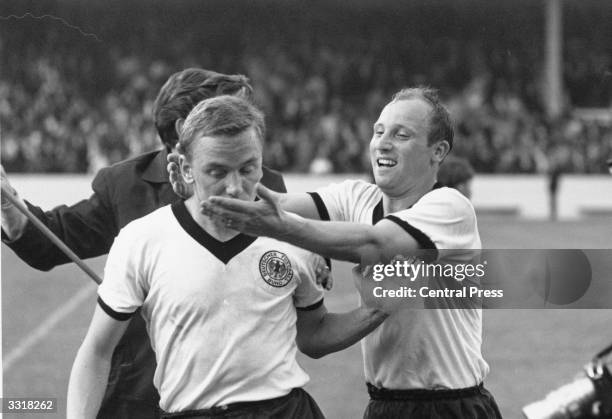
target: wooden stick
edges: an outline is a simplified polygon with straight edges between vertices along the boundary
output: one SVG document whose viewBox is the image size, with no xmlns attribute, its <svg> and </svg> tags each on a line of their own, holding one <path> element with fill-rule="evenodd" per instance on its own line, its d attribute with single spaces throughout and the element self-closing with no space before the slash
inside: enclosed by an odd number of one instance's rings
<svg viewBox="0 0 612 419">
<path fill-rule="evenodd" d="M 37 228 L 49 239 L 69 258 L 81 268 L 91 279 L 98 284 L 101 284 L 102 280 L 90 267 L 86 264 L 64 243 L 41 221 L 29 211 L 29 210 L 20 200 L 16 198 L 12 191 L 10 190 L 2 183 L 1 188 L 3 197 L 6 199 L 29 219 L 34 225 Z"/>
</svg>

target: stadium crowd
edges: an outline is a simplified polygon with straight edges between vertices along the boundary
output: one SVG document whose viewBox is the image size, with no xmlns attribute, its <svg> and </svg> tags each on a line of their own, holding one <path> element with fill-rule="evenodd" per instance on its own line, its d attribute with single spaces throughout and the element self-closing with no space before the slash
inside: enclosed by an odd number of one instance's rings
<svg viewBox="0 0 612 419">
<path fill-rule="evenodd" d="M 343 12 L 331 25 L 329 10 L 305 11 L 281 8 L 273 26 L 256 24 L 270 17 L 264 9 L 250 10 L 251 22 L 235 17 L 230 24 L 202 26 L 197 18 L 188 19 L 189 8 L 163 20 L 151 10 L 137 20 L 132 31 L 121 30 L 121 24 L 89 36 L 75 38 L 74 30 L 52 21 L 12 22 L 0 42 L 3 72 L 0 76 L 0 117 L 2 121 L 2 163 L 9 172 L 93 172 L 114 162 L 160 146 L 150 112 L 154 96 L 168 75 L 181 68 L 196 66 L 231 73 L 245 73 L 252 81 L 257 99 L 267 116 L 266 164 L 282 171 L 313 172 L 365 172 L 369 166 L 365 150 L 371 137 L 371 123 L 393 91 L 403 85 L 426 84 L 437 87 L 443 95 L 457 124 L 456 154 L 467 157 L 478 173 L 545 173 L 554 170 L 583 173 L 605 172 L 605 160 L 612 154 L 612 121 L 591 121 L 575 117 L 569 103 L 612 108 L 612 56 L 605 36 L 583 35 L 568 39 L 565 58 L 566 112 L 554 121 L 545 116 L 540 99 L 543 50 L 536 24 L 517 28 L 512 36 L 502 28 L 496 32 L 492 21 L 478 33 L 469 33 L 469 18 L 445 26 L 445 31 L 418 23 L 432 11 L 421 10 L 422 17 L 408 16 L 408 29 L 388 16 Z M 181 21 L 180 31 L 167 32 L 168 19 Z M 478 17 L 471 13 L 470 18 L 478 28 Z M 391 21 L 388 25 L 370 24 L 374 22 Z"/>
</svg>

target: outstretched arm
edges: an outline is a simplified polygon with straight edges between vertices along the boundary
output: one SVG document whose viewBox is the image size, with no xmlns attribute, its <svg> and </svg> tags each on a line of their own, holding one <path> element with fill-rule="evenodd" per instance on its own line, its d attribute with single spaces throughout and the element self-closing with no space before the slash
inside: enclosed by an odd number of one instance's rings
<svg viewBox="0 0 612 419">
<path fill-rule="evenodd" d="M 284 241 L 330 258 L 365 264 L 387 262 L 397 255 L 405 255 L 419 248 L 419 243 L 399 224 L 387 219 L 382 220 L 374 226 L 350 222 L 326 222 L 306 219 L 284 210 L 298 204 L 296 199 L 272 193 L 267 189 L 259 185 L 257 191 L 261 200 L 252 202 L 222 197 L 211 197 L 202 204 L 203 212 L 207 215 L 225 220 L 231 220 L 232 227 L 247 234 L 258 236 L 266 236 Z"/>
<path fill-rule="evenodd" d="M 374 226 L 359 223 L 347 222 L 324 222 L 306 219 L 286 212 L 281 219 L 277 229 L 270 229 L 270 236 L 317 253 L 329 258 L 347 261 L 364 265 L 388 262 L 397 255 L 405 255 L 410 254 L 419 249 L 419 243 L 401 227 L 397 224 L 388 220 L 382 220 Z"/>
<path fill-rule="evenodd" d="M 104 312 L 98 304 L 96 309 L 86 337 L 79 350 L 74 362 L 70 377 L 67 400 L 67 419 L 82 419 L 95 418 L 99 410 L 107 383 L 113 351 L 130 322 L 115 320 Z"/>
<path fill-rule="evenodd" d="M 319 220 L 320 216 L 317 208 L 311 196 L 307 193 L 277 193 L 266 187 L 261 183 L 257 185 L 257 192 L 261 200 L 252 202 L 228 198 L 214 197 L 201 203 L 201 210 L 206 215 L 210 215 L 215 214 L 221 216 L 224 214 L 233 214 L 237 220 L 245 221 L 253 215 L 260 217 L 277 216 L 279 211 L 282 210 L 294 213 L 306 218 Z M 252 224 L 249 228 L 255 228 L 256 224 Z"/>
</svg>

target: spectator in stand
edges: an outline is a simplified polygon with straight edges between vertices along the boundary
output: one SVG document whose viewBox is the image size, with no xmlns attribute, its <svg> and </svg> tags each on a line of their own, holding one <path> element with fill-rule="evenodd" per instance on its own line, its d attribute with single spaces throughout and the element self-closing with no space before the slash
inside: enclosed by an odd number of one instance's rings
<svg viewBox="0 0 612 419">
<path fill-rule="evenodd" d="M 459 157 L 448 156 L 440 166 L 438 173 L 438 181 L 441 185 L 456 189 L 469 199 L 471 199 L 472 193 L 472 182 L 474 175 L 474 170 L 467 159 Z"/>
<path fill-rule="evenodd" d="M 146 95 L 169 74 L 171 65 L 205 62 L 216 68 L 242 69 L 256 85 L 255 98 L 268 116 L 267 165 L 280 170 L 307 172 L 313 165 L 316 171 L 367 172 L 367 137 L 362 125 L 373 119 L 389 93 L 403 84 L 432 84 L 449 93 L 445 99 L 455 120 L 462 155 L 467 156 L 478 173 L 549 173 L 549 158 L 567 146 L 574 158 L 566 165 L 571 172 L 605 173 L 604 159 L 611 151 L 612 121 L 584 122 L 566 113 L 559 121 L 547 121 L 541 109 L 539 69 L 531 65 L 542 57 L 541 45 L 529 41 L 539 35 L 539 28 L 521 21 L 521 38 L 510 40 L 511 33 L 494 29 L 490 19 L 455 10 L 457 25 L 463 28 L 491 25 L 487 43 L 451 26 L 444 29 L 405 24 L 399 16 L 388 16 L 384 28 L 371 24 L 372 16 L 363 12 L 343 10 L 342 18 L 334 21 L 332 31 L 324 28 L 332 15 L 322 6 L 309 9 L 307 13 L 295 13 L 290 5 L 276 7 L 274 25 L 261 25 L 271 14 L 256 5 L 248 6 L 239 0 L 223 9 L 238 16 L 223 22 L 222 26 L 202 26 L 197 14 L 185 6 L 167 12 L 182 23 L 180 33 L 152 14 L 145 13 L 130 4 L 123 6 L 127 13 L 140 13 L 132 24 L 148 30 L 127 30 L 110 18 L 104 23 L 117 33 L 104 41 L 104 48 L 95 48 L 87 38 L 76 40 L 70 31 L 42 19 L 27 29 L 11 30 L 12 20 L 3 25 L 0 46 L 3 59 L 0 80 L 0 116 L 2 120 L 2 162 L 9 172 L 94 172 L 131 155 L 153 150 L 157 143 L 150 112 L 154 99 Z M 569 37 L 565 69 L 567 91 L 575 104 L 609 107 L 612 103 L 612 80 L 607 72 L 612 60 L 606 36 L 611 33 L 607 21 L 584 5 L 594 35 L 584 35 L 587 39 Z M 203 45 L 199 40 L 225 36 L 222 50 L 212 42 Z M 534 10 L 516 10 L 516 20 Z M 578 25 L 569 15 L 566 26 Z M 316 23 L 318 31 L 303 31 Z M 504 26 L 513 27 L 510 16 Z M 417 13 L 424 7 L 412 6 Z"/>
</svg>

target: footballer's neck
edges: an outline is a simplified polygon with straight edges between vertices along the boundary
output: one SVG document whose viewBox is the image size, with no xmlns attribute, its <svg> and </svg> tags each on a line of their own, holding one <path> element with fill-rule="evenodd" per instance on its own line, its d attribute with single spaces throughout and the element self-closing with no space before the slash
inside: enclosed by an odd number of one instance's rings
<svg viewBox="0 0 612 419">
<path fill-rule="evenodd" d="M 195 195 L 185 201 L 185 206 L 192 217 L 199 226 L 210 235 L 219 241 L 224 242 L 229 240 L 238 235 L 238 231 L 226 227 L 219 221 L 211 217 L 202 214 L 200 210 L 200 203 Z"/>
<path fill-rule="evenodd" d="M 415 185 L 400 193 L 388 193 L 383 190 L 383 204 L 384 214 L 388 214 L 409 208 L 427 193 L 431 191 L 436 181 L 435 177 L 423 179 Z"/>
</svg>

